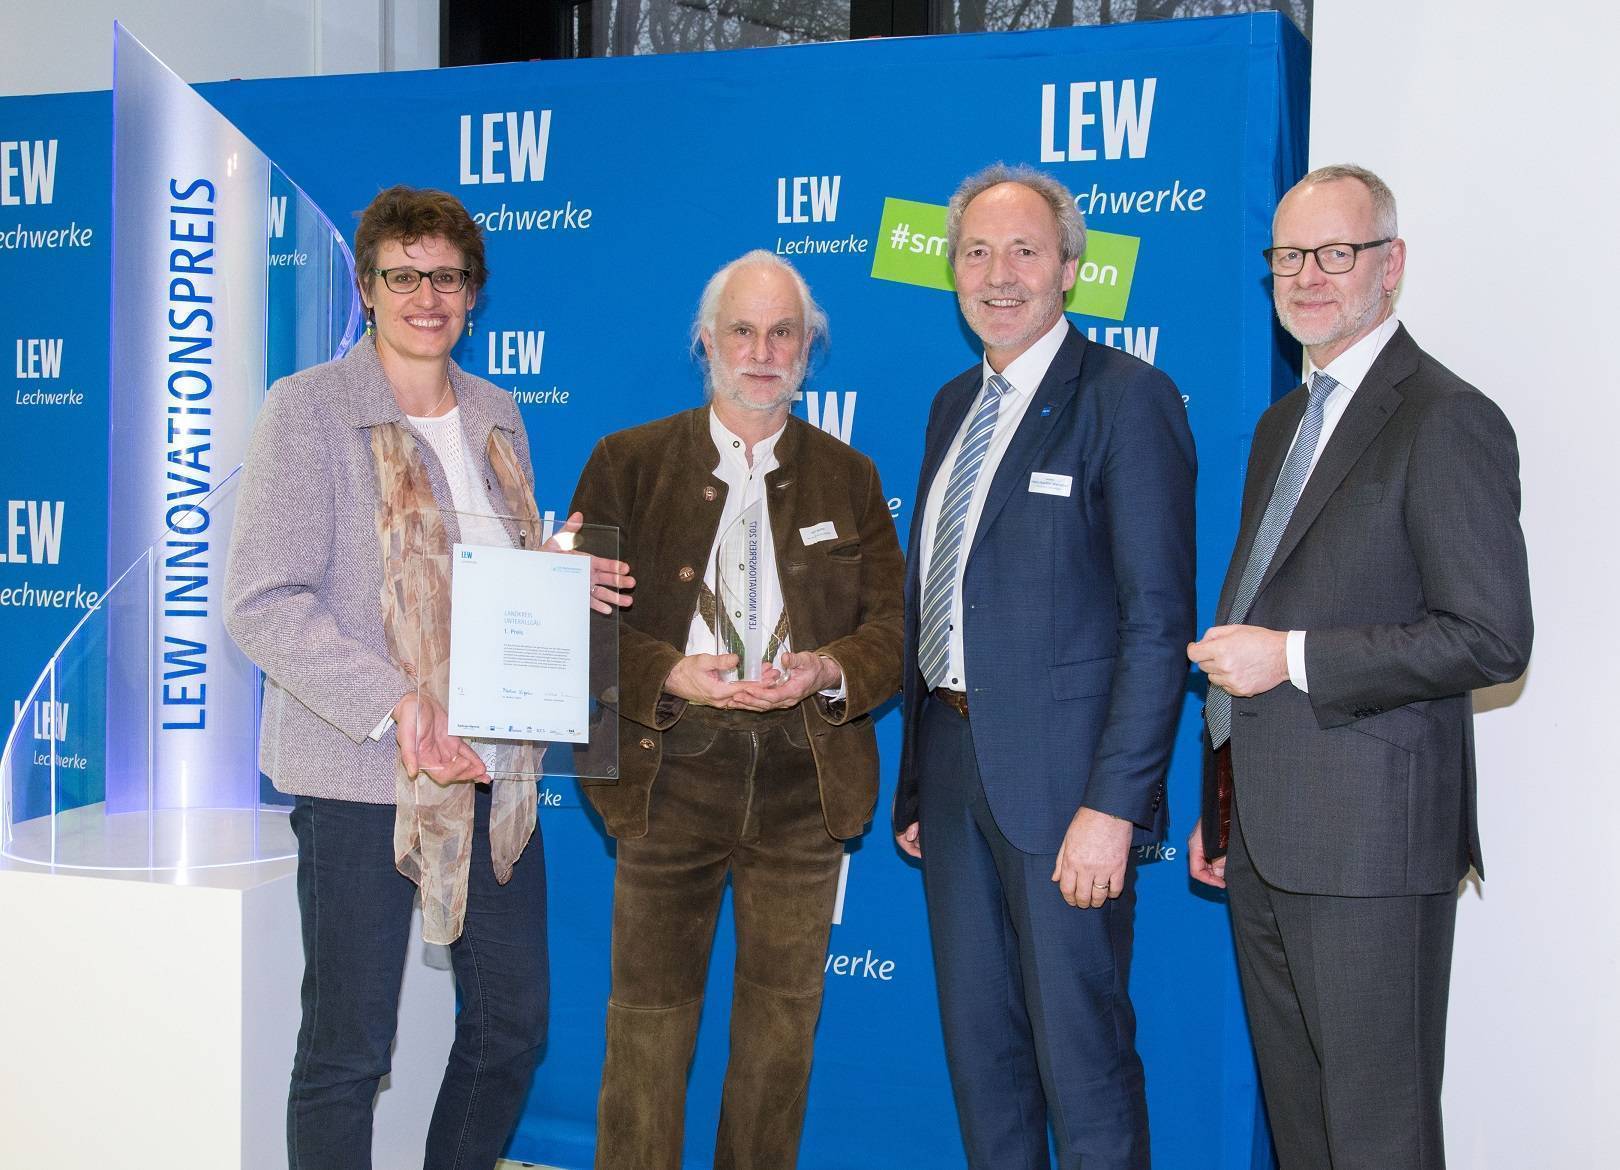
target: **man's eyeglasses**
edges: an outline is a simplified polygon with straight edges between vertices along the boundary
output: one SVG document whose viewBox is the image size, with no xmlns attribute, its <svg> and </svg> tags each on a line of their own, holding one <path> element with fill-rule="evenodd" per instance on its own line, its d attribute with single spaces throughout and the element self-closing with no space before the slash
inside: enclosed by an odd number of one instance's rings
<svg viewBox="0 0 1620 1170">
<path fill-rule="evenodd" d="M 1293 276 L 1301 272 L 1307 255 L 1314 255 L 1319 269 L 1325 274 L 1334 275 L 1347 273 L 1354 268 L 1358 256 L 1362 251 L 1392 243 L 1393 237 L 1362 243 L 1330 243 L 1311 249 L 1292 247 L 1274 247 L 1262 250 L 1275 276 Z"/>
<path fill-rule="evenodd" d="M 436 268 L 430 272 L 408 267 L 396 267 L 388 269 L 373 268 L 372 272 L 383 279 L 388 288 L 397 293 L 406 294 L 416 290 L 423 279 L 429 280 L 433 289 L 439 293 L 452 294 L 460 291 L 465 287 L 470 275 L 469 270 L 447 267 Z"/>
</svg>

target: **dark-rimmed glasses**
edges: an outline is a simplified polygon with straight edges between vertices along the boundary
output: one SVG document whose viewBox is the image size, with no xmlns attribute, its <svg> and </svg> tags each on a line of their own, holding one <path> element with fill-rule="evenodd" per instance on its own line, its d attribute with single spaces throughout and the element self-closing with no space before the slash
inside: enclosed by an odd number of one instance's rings
<svg viewBox="0 0 1620 1170">
<path fill-rule="evenodd" d="M 1347 273 L 1354 268 L 1359 252 L 1390 243 L 1393 237 L 1361 243 L 1342 242 L 1325 244 L 1313 249 L 1305 249 L 1294 247 L 1274 247 L 1262 250 L 1275 276 L 1292 276 L 1302 272 L 1306 255 L 1314 255 L 1319 268 L 1324 274 L 1335 275 Z"/>
<path fill-rule="evenodd" d="M 372 272 L 383 279 L 388 288 L 396 293 L 407 294 L 415 291 L 424 279 L 429 280 L 432 288 L 441 294 L 451 294 L 459 292 L 465 287 L 470 275 L 467 269 L 443 267 L 428 271 L 407 267 L 395 267 L 388 269 L 373 268 Z"/>
</svg>

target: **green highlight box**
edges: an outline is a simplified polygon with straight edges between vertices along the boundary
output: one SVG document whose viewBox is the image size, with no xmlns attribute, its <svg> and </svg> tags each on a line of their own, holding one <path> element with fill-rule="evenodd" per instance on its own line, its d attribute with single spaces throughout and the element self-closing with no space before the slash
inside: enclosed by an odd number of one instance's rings
<svg viewBox="0 0 1620 1170">
<path fill-rule="evenodd" d="M 946 206 L 889 197 L 885 199 L 880 226 L 873 243 L 872 278 L 954 292 L 954 281 L 945 246 Z M 1064 307 L 1068 312 L 1121 321 L 1125 318 L 1141 237 L 1089 230 L 1086 252 Z"/>
<path fill-rule="evenodd" d="M 946 291 L 954 291 L 953 275 L 945 250 L 946 206 L 890 198 L 885 198 L 880 228 L 873 242 L 874 255 L 871 277 Z"/>
</svg>

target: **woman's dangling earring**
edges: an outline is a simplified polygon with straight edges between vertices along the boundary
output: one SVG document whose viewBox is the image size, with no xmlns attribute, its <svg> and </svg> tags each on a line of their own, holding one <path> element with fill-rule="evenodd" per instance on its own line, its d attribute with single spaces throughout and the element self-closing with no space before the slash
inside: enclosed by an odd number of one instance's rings
<svg viewBox="0 0 1620 1170">
<path fill-rule="evenodd" d="M 375 314 L 374 309 L 368 308 L 366 309 L 365 335 L 369 337 L 374 335 L 374 324 Z"/>
<path fill-rule="evenodd" d="M 469 315 L 466 321 L 466 334 L 469 338 L 474 335 L 474 324 L 473 320 Z"/>
</svg>

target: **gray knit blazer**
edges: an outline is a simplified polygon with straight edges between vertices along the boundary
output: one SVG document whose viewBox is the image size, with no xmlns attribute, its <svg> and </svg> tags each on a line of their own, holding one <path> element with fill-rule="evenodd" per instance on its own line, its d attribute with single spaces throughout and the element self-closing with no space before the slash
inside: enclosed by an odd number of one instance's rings
<svg viewBox="0 0 1620 1170">
<path fill-rule="evenodd" d="M 261 719 L 260 766 L 281 792 L 383 804 L 394 804 L 397 746 L 392 733 L 374 741 L 367 738 L 413 685 L 389 659 L 380 613 L 382 565 L 376 530 L 376 482 L 369 428 L 405 418 L 380 367 L 374 344 L 366 337 L 344 357 L 283 378 L 272 386 L 254 428 L 241 479 L 226 575 L 226 627 L 241 649 L 266 675 Z M 508 431 L 521 467 L 533 484 L 526 432 L 510 395 L 451 364 L 450 375 L 465 436 L 483 471 L 493 507 L 509 513 L 486 455 L 491 428 Z M 419 444 L 439 506 L 449 508 L 451 498 L 441 466 L 424 440 Z M 453 513 L 445 513 L 450 540 L 459 538 Z"/>
</svg>

